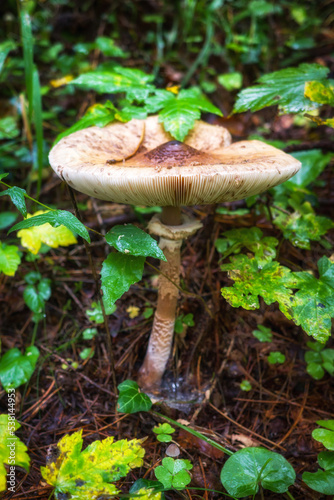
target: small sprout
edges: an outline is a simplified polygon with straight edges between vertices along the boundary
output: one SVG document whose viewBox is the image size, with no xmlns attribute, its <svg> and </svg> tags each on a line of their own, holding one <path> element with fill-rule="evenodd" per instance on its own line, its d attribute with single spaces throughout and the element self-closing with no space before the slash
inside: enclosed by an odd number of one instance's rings
<svg viewBox="0 0 334 500">
<path fill-rule="evenodd" d="M 281 364 L 285 362 L 286 358 L 284 354 L 278 351 L 272 351 L 267 358 L 268 362 L 271 364 Z"/>
<path fill-rule="evenodd" d="M 94 356 L 94 350 L 93 350 L 90 348 L 84 348 L 79 355 L 82 360 L 85 360 Z"/>
<path fill-rule="evenodd" d="M 272 336 L 271 329 L 263 326 L 264 325 L 258 325 L 256 330 L 253 330 L 252 335 L 256 338 L 261 342 L 271 342 L 272 340 Z"/>
<path fill-rule="evenodd" d="M 240 384 L 240 389 L 247 392 L 251 390 L 252 388 L 252 387 L 251 383 L 247 380 L 243 380 Z"/>
<path fill-rule="evenodd" d="M 180 314 L 182 315 L 178 316 L 175 322 L 174 331 L 177 333 L 181 334 L 183 331 L 185 326 L 187 326 L 191 327 L 195 325 L 195 323 L 193 319 L 193 315 L 194 314 L 190 313 L 186 315 Z"/>
<path fill-rule="evenodd" d="M 311 349 L 305 353 L 305 361 L 307 364 L 306 370 L 309 375 L 316 380 L 321 380 L 324 376 L 326 370 L 332 377 L 334 374 L 334 349 L 329 348 L 327 349 L 324 348 L 325 346 L 319 342 L 307 342 L 307 346 Z"/>
<path fill-rule="evenodd" d="M 133 319 L 139 316 L 140 312 L 140 308 L 136 306 L 129 306 L 126 310 L 126 311 L 129 315 L 130 318 Z"/>
<path fill-rule="evenodd" d="M 170 434 L 174 433 L 175 429 L 167 423 L 163 423 L 153 428 L 153 432 L 158 435 L 157 436 L 157 440 L 161 442 L 168 442 L 172 441 L 172 437 Z"/>
<path fill-rule="evenodd" d="M 82 333 L 84 341 L 85 340 L 90 340 L 94 338 L 97 334 L 98 332 L 96 328 L 86 328 Z"/>
</svg>

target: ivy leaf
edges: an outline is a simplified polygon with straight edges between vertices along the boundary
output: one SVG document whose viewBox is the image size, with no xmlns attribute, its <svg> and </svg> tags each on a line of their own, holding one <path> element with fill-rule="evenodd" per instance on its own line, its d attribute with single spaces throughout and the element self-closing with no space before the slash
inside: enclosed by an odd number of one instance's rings
<svg viewBox="0 0 334 500">
<path fill-rule="evenodd" d="M 82 430 L 65 436 L 57 443 L 57 458 L 51 460 L 45 467 L 41 467 L 41 472 L 44 479 L 55 488 L 55 499 L 71 498 L 79 500 L 85 500 L 89 498 L 108 497 L 116 495 L 119 491 L 113 483 L 126 475 L 131 469 L 142 465 L 145 452 L 141 445 L 141 440 L 134 439 L 130 441 L 122 440 L 115 442 L 112 436 L 100 441 L 95 441 L 82 451 L 83 440 L 82 435 Z"/>
<path fill-rule="evenodd" d="M 171 133 L 174 138 L 182 142 L 191 128 L 192 129 L 195 123 L 195 121 L 199 119 L 202 111 L 213 113 L 222 116 L 221 111 L 213 105 L 196 89 L 186 89 L 188 90 L 183 90 L 175 97 L 172 93 L 169 99 L 161 102 L 162 111 L 159 114 L 159 122 L 163 123 L 165 130 Z"/>
<path fill-rule="evenodd" d="M 320 442 L 329 450 L 333 451 L 334 449 L 334 420 L 320 420 L 316 423 L 324 428 L 320 429 L 316 429 L 312 431 L 312 437 L 316 440 Z"/>
<path fill-rule="evenodd" d="M 15 431 L 19 429 L 21 426 L 16 419 L 11 419 L 8 414 L 1 414 L 0 417 L 0 492 L 5 491 L 7 484 L 7 472 L 3 464 L 14 465 L 24 468 L 28 474 L 29 471 L 30 463 L 30 459 L 27 453 L 27 447 L 19 438 L 15 436 Z M 9 394 L 8 399 L 9 407 L 12 408 L 14 399 Z M 14 458 L 10 451 L 15 449 Z"/>
<path fill-rule="evenodd" d="M 224 259 L 232 253 L 236 254 L 240 253 L 241 249 L 244 247 L 253 253 L 256 259 L 261 262 L 269 261 L 276 257 L 276 247 L 278 244 L 278 240 L 273 237 L 263 237 L 262 231 L 256 227 L 249 228 L 233 229 L 223 233 L 224 238 L 218 238 L 215 243 L 217 250 L 222 253 L 222 259 Z"/>
<path fill-rule="evenodd" d="M 258 297 L 262 296 L 266 304 L 269 305 L 277 301 L 280 309 L 287 318 L 291 319 L 292 291 L 290 287 L 291 279 L 289 269 L 281 265 L 276 261 L 267 263 L 263 265 L 259 263 L 256 259 L 251 259 L 244 255 L 239 255 L 231 258 L 231 263 L 221 266 L 222 271 L 228 271 L 229 278 L 234 280 L 234 287 L 226 287 L 221 290 L 223 297 L 234 307 L 242 307 L 248 310 L 253 310 L 259 308 L 259 301 Z"/>
<path fill-rule="evenodd" d="M 263 76 L 257 81 L 261 84 L 243 90 L 238 94 L 238 98 L 233 111 L 235 113 L 239 113 L 247 111 L 256 111 L 272 105 L 279 105 L 280 112 L 289 113 L 296 113 L 303 112 L 318 108 L 321 104 L 309 100 L 304 94 L 304 89 L 306 82 L 310 81 L 317 80 L 323 83 L 326 79 L 329 69 L 318 64 L 307 64 L 303 63 L 296 68 L 287 68 Z"/>
<path fill-rule="evenodd" d="M 318 456 L 318 462 L 320 466 L 323 470 L 319 469 L 317 472 L 313 473 L 308 472 L 304 472 L 302 476 L 303 481 L 313 490 L 321 493 L 327 495 L 334 495 L 334 452 L 323 451 Z"/>
<path fill-rule="evenodd" d="M 13 245 L 7 245 L 0 241 L 0 272 L 2 272 L 8 276 L 14 276 L 17 269 L 21 261 L 21 258 L 18 252 L 19 250 L 17 246 Z"/>
<path fill-rule="evenodd" d="M 144 231 L 137 227 L 131 224 L 126 225 L 118 225 L 113 227 L 105 236 L 107 243 L 115 248 L 121 253 L 135 256 L 152 257 L 165 261 L 166 261 L 166 257 L 158 245 L 157 241 Z"/>
<path fill-rule="evenodd" d="M 169 434 L 174 434 L 175 430 L 171 425 L 167 423 L 163 423 L 153 428 L 153 432 L 158 435 L 157 436 L 157 440 L 160 442 L 168 442 L 172 441 L 172 436 Z"/>
<path fill-rule="evenodd" d="M 304 95 L 312 101 L 319 104 L 326 105 L 334 106 L 334 91 L 333 80 L 331 80 L 323 83 L 319 81 L 314 81 L 306 82 L 305 87 Z"/>
<path fill-rule="evenodd" d="M 148 411 L 152 408 L 152 403 L 149 397 L 145 393 L 141 392 L 137 383 L 131 380 L 127 380 L 118 385 L 119 394 L 117 410 L 123 413 L 135 413 L 141 411 Z"/>
<path fill-rule="evenodd" d="M 276 216 L 273 222 L 283 233 L 285 239 L 289 240 L 295 246 L 304 249 L 310 249 L 311 247 L 310 241 L 318 241 L 322 242 L 322 236 L 326 234 L 328 230 L 334 228 L 334 222 L 328 217 L 316 215 L 310 203 L 305 201 L 296 211 L 289 215 L 280 211 L 274 210 Z"/>
<path fill-rule="evenodd" d="M 307 272 L 300 272 L 292 274 L 296 283 L 292 286 L 299 289 L 294 297 L 293 310 L 294 321 L 304 329 L 308 335 L 312 335 L 317 341 L 324 342 L 330 337 L 331 331 L 331 319 L 334 315 L 334 264 L 325 256 L 318 261 L 319 279 L 316 278 L 311 274 Z"/>
<path fill-rule="evenodd" d="M 0 361 L 0 380 L 4 388 L 7 392 L 11 389 L 16 388 L 29 381 L 34 370 L 39 356 L 39 351 L 35 346 L 31 346 L 26 349 L 25 354 L 21 354 L 21 351 L 17 348 L 12 348 L 3 355 Z"/>
<path fill-rule="evenodd" d="M 15 186 L 0 192 L 0 196 L 2 196 L 9 195 L 13 203 L 24 217 L 28 216 L 27 215 L 27 211 L 26 207 L 25 198 L 26 190 L 23 189 L 16 186 Z"/>
<path fill-rule="evenodd" d="M 148 83 L 154 79 L 154 75 L 149 75 L 137 69 L 124 68 L 124 67 L 115 65 L 111 68 L 97 70 L 80 75 L 79 77 L 71 81 L 70 83 L 84 89 L 94 90 L 99 93 L 118 93 L 123 92 L 127 93 L 128 97 L 137 97 L 144 100 L 154 88 L 153 86 Z"/>
<path fill-rule="evenodd" d="M 109 307 L 115 303 L 126 291 L 128 291 L 131 285 L 141 280 L 145 261 L 145 257 L 134 256 L 117 253 L 110 253 L 103 263 L 101 272 L 101 276 L 103 295 L 103 300 L 107 307 Z"/>
<path fill-rule="evenodd" d="M 167 457 L 162 460 L 162 465 L 155 468 L 154 472 L 156 477 L 163 485 L 166 488 L 184 489 L 191 481 L 191 477 L 188 471 L 192 469 L 192 465 L 189 460 L 176 459 L 175 461 L 172 457 Z"/>
<path fill-rule="evenodd" d="M 259 485 L 266 489 L 276 493 L 285 493 L 292 484 L 294 484 L 296 477 L 295 471 L 289 463 L 282 455 L 265 449 L 260 447 L 250 447 L 238 451 L 228 458 L 221 472 L 221 482 L 229 494 L 236 498 L 240 498 L 256 494 L 259 489 Z"/>
<path fill-rule="evenodd" d="M 102 104 L 96 104 L 90 107 L 82 118 L 72 126 L 57 136 L 54 145 L 58 142 L 63 138 L 77 131 L 84 129 L 88 127 L 95 126 L 103 127 L 114 121 L 117 110 L 111 102 L 107 101 L 106 103 Z"/>
</svg>

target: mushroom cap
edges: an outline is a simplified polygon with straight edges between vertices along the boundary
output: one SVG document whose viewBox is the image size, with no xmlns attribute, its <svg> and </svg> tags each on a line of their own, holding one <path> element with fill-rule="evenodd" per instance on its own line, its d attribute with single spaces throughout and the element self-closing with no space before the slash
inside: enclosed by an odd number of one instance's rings
<svg viewBox="0 0 334 500">
<path fill-rule="evenodd" d="M 289 179 L 300 169 L 301 165 L 295 158 L 260 141 L 242 141 L 230 145 L 231 139 L 229 132 L 225 128 L 198 121 L 183 143 L 173 140 L 158 121 L 157 115 L 143 120 L 134 119 L 127 123 L 114 123 L 103 128 L 91 127 L 74 133 L 62 139 L 51 151 L 49 156 L 50 164 L 57 174 L 72 187 L 79 191 L 99 199 L 121 203 L 150 206 L 189 206 L 199 204 L 209 204 L 237 200 L 260 193 Z"/>
</svg>

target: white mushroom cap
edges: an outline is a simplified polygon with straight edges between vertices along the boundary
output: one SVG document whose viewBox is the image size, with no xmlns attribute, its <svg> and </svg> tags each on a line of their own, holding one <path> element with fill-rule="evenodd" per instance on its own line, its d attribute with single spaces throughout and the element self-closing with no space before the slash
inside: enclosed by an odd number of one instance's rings
<svg viewBox="0 0 334 500">
<path fill-rule="evenodd" d="M 230 145 L 231 140 L 229 132 L 225 128 L 198 121 L 183 143 L 176 141 L 164 130 L 157 117 L 153 116 L 143 120 L 132 120 L 127 123 L 114 123 L 103 128 L 91 127 L 74 133 L 62 139 L 51 151 L 49 156 L 50 164 L 60 177 L 72 187 L 79 191 L 99 199 L 121 203 L 151 206 L 172 206 L 206 204 L 237 200 L 262 192 L 287 180 L 299 170 L 302 165 L 295 158 L 273 147 L 259 141 L 243 141 Z"/>
</svg>

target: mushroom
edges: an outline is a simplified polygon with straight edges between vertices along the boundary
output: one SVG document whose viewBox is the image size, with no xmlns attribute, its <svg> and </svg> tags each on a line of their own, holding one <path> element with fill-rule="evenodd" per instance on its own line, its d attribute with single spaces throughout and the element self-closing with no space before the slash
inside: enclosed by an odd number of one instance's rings
<svg viewBox="0 0 334 500">
<path fill-rule="evenodd" d="M 183 143 L 173 140 L 158 121 L 158 116 L 152 116 L 144 120 L 134 119 L 127 123 L 114 123 L 103 128 L 91 127 L 74 133 L 64 138 L 51 150 L 49 158 L 51 166 L 62 179 L 75 189 L 99 199 L 128 204 L 162 207 L 162 213 L 155 215 L 148 225 L 149 232 L 161 238 L 159 244 L 168 262 L 161 262 L 161 274 L 159 281 L 158 301 L 146 356 L 139 373 L 139 385 L 147 391 L 159 387 L 171 351 L 178 295 L 180 264 L 180 251 L 183 239 L 193 235 L 203 224 L 181 213 L 181 206 L 191 206 L 201 204 L 212 204 L 242 199 L 262 192 L 287 180 L 299 170 L 301 165 L 295 158 L 260 141 L 242 141 L 231 145 L 231 136 L 225 128 L 198 121 Z"/>
</svg>

